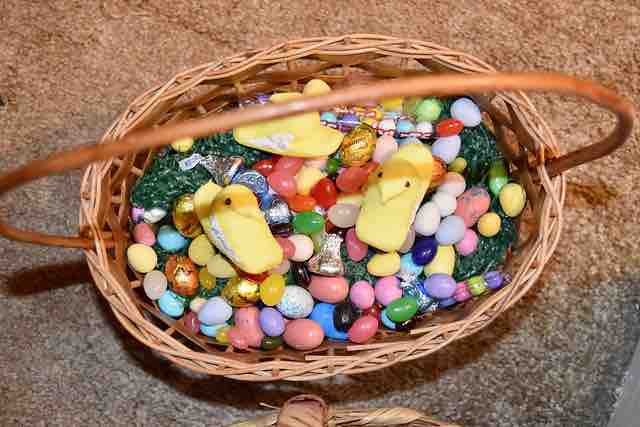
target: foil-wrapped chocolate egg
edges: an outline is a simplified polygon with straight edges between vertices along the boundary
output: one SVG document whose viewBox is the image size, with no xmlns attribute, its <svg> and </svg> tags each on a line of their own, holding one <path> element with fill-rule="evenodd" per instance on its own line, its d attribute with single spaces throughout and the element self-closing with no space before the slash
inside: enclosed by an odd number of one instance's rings
<svg viewBox="0 0 640 427">
<path fill-rule="evenodd" d="M 171 290 L 175 293 L 182 296 L 189 297 L 196 294 L 199 286 L 197 269 L 194 263 L 187 256 L 177 255 L 172 255 L 167 260 L 165 266 L 165 275 L 169 281 Z"/>
<path fill-rule="evenodd" d="M 376 131 L 369 124 L 362 123 L 349 132 L 343 139 L 340 150 L 340 158 L 343 164 L 349 166 L 362 166 L 371 159 L 374 152 L 377 138 Z"/>
<path fill-rule="evenodd" d="M 189 238 L 193 238 L 203 233 L 203 230 L 195 211 L 194 195 L 190 193 L 186 193 L 177 198 L 174 204 L 172 215 L 175 227 L 180 234 Z"/>
<path fill-rule="evenodd" d="M 233 307 L 246 307 L 254 304 L 258 301 L 260 296 L 259 289 L 259 284 L 247 278 L 242 277 L 234 277 L 228 280 L 221 293 L 222 297 Z"/>
</svg>

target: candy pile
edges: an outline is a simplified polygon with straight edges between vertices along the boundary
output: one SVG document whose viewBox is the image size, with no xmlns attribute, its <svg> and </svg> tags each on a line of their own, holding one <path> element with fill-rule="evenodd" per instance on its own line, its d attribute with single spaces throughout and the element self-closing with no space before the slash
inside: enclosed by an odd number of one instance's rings
<svg viewBox="0 0 640 427">
<path fill-rule="evenodd" d="M 379 105 L 341 107 L 320 113 L 308 113 L 239 128 L 201 140 L 181 139 L 162 152 L 133 188 L 131 217 L 133 244 L 126 250 L 130 268 L 143 276 L 143 290 L 163 314 L 178 319 L 194 334 L 201 334 L 238 349 L 259 348 L 270 351 L 285 344 L 297 350 L 314 350 L 326 338 L 364 344 L 380 330 L 408 331 L 419 318 L 501 287 L 509 280 L 498 269 L 517 236 L 514 220 L 523 210 L 527 201 L 523 188 L 513 181 L 477 106 L 471 99 L 410 98 L 385 100 Z M 254 103 L 283 102 L 332 90 L 322 80 L 311 80 L 301 93 L 277 93 L 240 100 L 238 108 Z"/>
</svg>

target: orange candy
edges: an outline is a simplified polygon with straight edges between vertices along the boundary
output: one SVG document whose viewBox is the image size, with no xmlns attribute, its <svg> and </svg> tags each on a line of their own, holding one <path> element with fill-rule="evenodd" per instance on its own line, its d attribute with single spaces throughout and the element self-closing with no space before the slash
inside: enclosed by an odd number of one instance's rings
<svg viewBox="0 0 640 427">
<path fill-rule="evenodd" d="M 296 212 L 300 212 L 311 211 L 315 208 L 316 204 L 316 200 L 312 197 L 299 194 L 295 194 L 295 195 L 287 199 L 288 204 L 290 209 Z"/>
</svg>

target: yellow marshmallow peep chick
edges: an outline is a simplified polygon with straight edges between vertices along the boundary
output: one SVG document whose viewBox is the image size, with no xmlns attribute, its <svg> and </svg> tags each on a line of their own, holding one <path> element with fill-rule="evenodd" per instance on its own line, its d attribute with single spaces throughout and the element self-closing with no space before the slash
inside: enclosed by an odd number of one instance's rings
<svg viewBox="0 0 640 427">
<path fill-rule="evenodd" d="M 233 132 L 234 138 L 242 145 L 281 155 L 307 158 L 314 157 L 328 156 L 337 150 L 343 138 L 343 134 L 338 130 L 323 126 L 320 122 L 320 114 L 316 111 L 235 128 Z M 314 96 L 326 93 L 330 90 L 329 86 L 319 80 L 312 80 L 305 87 L 304 94 L 295 92 L 285 93 L 277 93 L 271 96 L 270 101 L 274 103 L 280 103 L 302 98 L 306 96 Z"/>
<path fill-rule="evenodd" d="M 234 264 L 244 271 L 253 274 L 258 274 L 277 267 L 283 261 L 283 250 L 273 236 L 258 206 L 257 199 L 247 187 L 240 185 L 232 184 L 220 190 L 213 201 L 205 230 L 209 238 L 221 253 L 225 254 Z"/>
<path fill-rule="evenodd" d="M 430 184 L 433 165 L 433 158 L 428 148 L 421 144 L 406 144 L 399 150 L 370 174 L 362 204 L 361 210 L 356 223 L 356 234 L 360 240 L 380 250 L 388 252 L 399 250 L 404 242 L 416 212 Z"/>
</svg>

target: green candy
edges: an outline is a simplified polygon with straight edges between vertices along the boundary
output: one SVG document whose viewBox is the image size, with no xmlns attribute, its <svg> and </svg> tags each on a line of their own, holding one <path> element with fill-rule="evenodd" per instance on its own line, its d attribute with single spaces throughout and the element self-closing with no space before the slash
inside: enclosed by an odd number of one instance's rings
<svg viewBox="0 0 640 427">
<path fill-rule="evenodd" d="M 310 235 L 317 233 L 324 229 L 325 222 L 323 216 L 316 212 L 303 212 L 295 215 L 292 222 L 293 223 L 294 231 L 301 234 Z"/>
<path fill-rule="evenodd" d="M 482 295 L 487 289 L 486 282 L 482 276 L 473 276 L 467 280 L 467 286 L 469 291 L 472 295 L 477 296 Z"/>
<path fill-rule="evenodd" d="M 403 113 L 407 116 L 415 117 L 416 111 L 423 99 L 422 97 L 415 96 L 411 96 L 404 99 L 402 107 L 403 107 Z"/>
<path fill-rule="evenodd" d="M 341 164 L 340 160 L 336 158 L 332 158 L 327 161 L 327 162 L 325 166 L 325 172 L 329 175 L 335 175 L 337 172 Z"/>
<path fill-rule="evenodd" d="M 508 175 L 505 164 L 502 160 L 495 160 L 492 164 L 489 173 L 489 187 L 494 196 L 498 196 L 502 187 L 508 183 Z"/>
<path fill-rule="evenodd" d="M 411 297 L 402 297 L 391 302 L 386 308 L 386 312 L 389 319 L 397 323 L 403 322 L 408 320 L 412 318 L 416 313 L 418 309 L 418 305 L 416 299 Z"/>
<path fill-rule="evenodd" d="M 431 97 L 423 100 L 418 106 L 415 111 L 417 122 L 435 122 L 439 118 L 443 108 L 441 101 L 436 98 Z"/>
<path fill-rule="evenodd" d="M 274 337 L 264 336 L 262 339 L 261 344 L 261 348 L 264 350 L 274 350 L 282 346 L 283 345 L 283 341 L 282 337 Z"/>
</svg>

